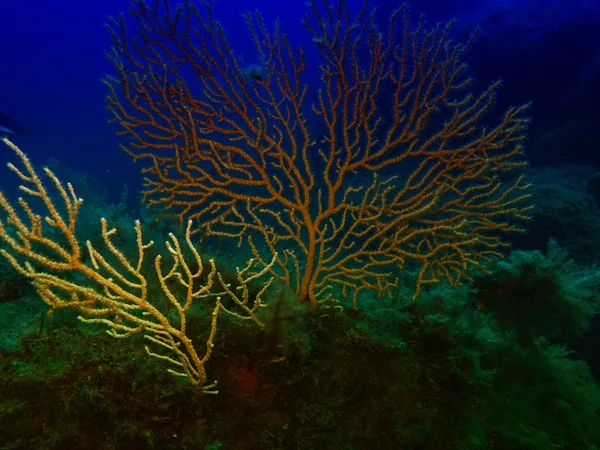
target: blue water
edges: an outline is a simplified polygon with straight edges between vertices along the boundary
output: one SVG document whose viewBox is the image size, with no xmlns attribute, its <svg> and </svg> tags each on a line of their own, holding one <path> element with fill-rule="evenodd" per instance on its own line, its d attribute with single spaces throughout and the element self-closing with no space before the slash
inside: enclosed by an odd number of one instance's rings
<svg viewBox="0 0 600 450">
<path fill-rule="evenodd" d="M 56 3 L 43 0 L 13 1 L 2 1 L 0 37 L 2 51 L 0 67 L 0 110 L 31 131 L 33 136 L 20 138 L 19 142 L 32 157 L 44 162 L 50 155 L 78 169 L 91 173 L 116 196 L 126 182 L 132 187 L 138 182 L 138 169 L 119 148 L 114 128 L 106 123 L 108 115 L 104 103 L 106 91 L 100 80 L 113 70 L 104 53 L 112 44 L 104 25 L 107 17 L 128 9 L 126 0 L 85 1 L 65 0 Z M 477 25 L 483 30 L 467 60 L 481 88 L 498 77 L 504 80 L 497 110 L 532 100 L 534 122 L 529 135 L 528 156 L 535 163 L 570 162 L 600 164 L 600 134 L 595 126 L 600 118 L 600 32 L 600 3 L 589 0 L 561 1 L 441 1 L 425 0 L 411 3 L 413 13 L 426 13 L 430 24 L 456 16 L 459 20 L 455 31 L 459 37 L 467 35 Z M 216 14 L 226 27 L 237 50 L 247 55 L 251 53 L 241 13 L 249 9 L 260 8 L 269 24 L 278 16 L 294 44 L 306 44 L 306 36 L 299 20 L 305 10 L 304 1 L 235 1 L 217 2 Z M 540 137 L 568 124 L 570 129 L 549 145 L 539 142 Z M 399 3 L 380 1 L 380 21 Z"/>
</svg>

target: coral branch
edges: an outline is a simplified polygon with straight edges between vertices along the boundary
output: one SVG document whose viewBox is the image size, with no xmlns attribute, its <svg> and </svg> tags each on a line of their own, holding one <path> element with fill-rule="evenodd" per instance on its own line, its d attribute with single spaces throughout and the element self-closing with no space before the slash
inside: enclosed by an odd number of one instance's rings
<svg viewBox="0 0 600 450">
<path fill-rule="evenodd" d="M 220 275 L 212 258 L 206 271 L 200 255 L 191 240 L 192 221 L 188 221 L 185 236 L 186 245 L 194 258 L 186 258 L 177 236 L 170 234 L 166 245 L 172 259 L 170 268 L 164 272 L 162 256 L 158 255 L 154 260 L 155 271 L 163 296 L 175 310 L 177 319 L 171 319 L 159 309 L 160 302 L 149 298 L 158 296 L 156 292 L 150 292 L 149 285 L 152 273 L 143 266 L 154 241 L 144 242 L 140 221 L 135 222 L 137 259 L 118 249 L 113 240 L 117 233 L 103 217 L 100 224 L 104 250 L 98 250 L 89 240 L 82 249 L 76 235 L 78 216 L 83 200 L 77 197 L 71 184 L 64 185 L 49 168 L 43 170 L 60 197 L 55 201 L 25 154 L 6 137 L 2 141 L 17 154 L 23 167 L 21 170 L 9 162 L 8 166 L 23 181 L 20 189 L 26 196 L 38 198 L 45 209 L 44 216 L 37 215 L 24 197 L 17 200 L 24 214 L 20 214 L 4 194 L 0 193 L 0 207 L 7 219 L 0 221 L 0 238 L 5 244 L 0 252 L 16 270 L 31 280 L 44 302 L 51 307 L 50 314 L 61 307 L 78 311 L 81 322 L 108 326 L 107 333 L 118 340 L 140 333 L 159 350 L 154 352 L 147 345 L 146 350 L 149 355 L 167 362 L 177 369 L 168 368 L 170 373 L 186 378 L 205 393 L 216 393 L 217 382 L 208 382 L 205 367 L 211 355 L 216 337 L 219 314 L 225 312 L 238 318 L 252 321 L 262 329 L 264 325 L 254 313 L 263 305 L 262 297 L 274 278 L 267 280 L 258 294 L 252 298 L 247 284 L 269 272 L 275 262 L 277 255 L 258 272 L 250 275 L 255 262 L 251 259 L 245 268 L 237 270 L 237 287 L 242 293 L 237 295 Z M 193 302 L 210 302 L 212 310 L 209 333 L 204 354 L 198 354 L 187 329 L 187 321 Z M 220 300 L 228 296 L 232 298 L 235 310 L 226 308 Z"/>
<path fill-rule="evenodd" d="M 263 253 L 280 255 L 269 273 L 295 286 L 297 294 L 313 308 L 351 293 L 354 307 L 362 290 L 386 293 L 395 283 L 394 270 L 411 266 L 419 272 L 415 298 L 424 284 L 446 279 L 455 285 L 504 248 L 503 233 L 521 231 L 516 222 L 529 218 L 528 185 L 516 172 L 525 165 L 522 146 L 528 121 L 526 105 L 509 109 L 495 126 L 484 125 L 501 83 L 495 82 L 479 95 L 472 95 L 463 59 L 475 36 L 460 44 L 451 40 L 452 22 L 427 30 L 423 18 L 412 27 L 406 5 L 391 13 L 386 31 L 380 33 L 375 14 L 366 1 L 355 15 L 345 0 L 331 2 L 312 0 L 304 24 L 320 58 L 320 80 L 309 80 L 307 58 L 303 49 L 294 49 L 278 23 L 270 31 L 257 11 L 244 16 L 258 59 L 248 66 L 232 47 L 221 24 L 215 20 L 213 3 L 184 0 L 175 11 L 165 1 L 131 0 L 131 13 L 138 23 L 134 31 L 126 30 L 123 16 L 109 26 L 115 45 L 110 55 L 118 74 L 105 80 L 109 90 L 107 105 L 121 133 L 132 138 L 126 150 L 135 160 L 145 161 L 145 200 L 175 212 L 183 222 L 190 219 L 202 224 L 206 233 L 233 239 L 250 250 L 257 262 L 266 265 Z"/>
</svg>

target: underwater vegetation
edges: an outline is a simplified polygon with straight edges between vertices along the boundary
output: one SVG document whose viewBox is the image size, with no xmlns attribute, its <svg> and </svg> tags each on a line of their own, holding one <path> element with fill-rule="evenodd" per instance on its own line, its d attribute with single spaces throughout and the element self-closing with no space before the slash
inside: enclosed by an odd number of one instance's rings
<svg viewBox="0 0 600 450">
<path fill-rule="evenodd" d="M 600 447 L 600 390 L 582 354 L 574 353 L 572 343 L 586 336 L 600 306 L 600 277 L 596 268 L 571 260 L 567 251 L 551 240 L 546 251 L 508 250 L 510 234 L 522 234 L 535 211 L 523 151 L 528 105 L 509 108 L 492 126 L 488 122 L 500 82 L 474 95 L 463 58 L 476 35 L 459 44 L 451 38 L 453 22 L 428 29 L 423 17 L 413 25 L 406 5 L 392 12 L 387 29 L 380 31 L 367 1 L 356 12 L 345 2 L 310 1 L 304 23 L 315 49 L 296 48 L 277 22 L 271 31 L 258 11 L 244 15 L 258 60 L 247 64 L 231 45 L 211 2 L 130 1 L 130 27 L 122 15 L 110 21 L 114 74 L 105 79 L 108 108 L 125 148 L 146 178 L 143 193 L 148 210 L 135 217 L 122 205 L 106 204 L 73 172 L 33 165 L 25 153 L 6 136 L 1 139 L 16 157 L 8 165 L 21 196 L 0 192 L 0 303 L 2 327 L 0 362 L 0 449 L 123 448 L 198 449 L 377 449 L 592 449 Z M 316 89 L 304 76 L 311 63 L 321 71 Z"/>
<path fill-rule="evenodd" d="M 4 355 L 0 367 L 0 418 L 3 448 L 237 448 L 516 448 L 596 448 L 600 443 L 597 425 L 600 412 L 600 391 L 585 362 L 569 349 L 567 337 L 584 333 L 591 315 L 598 310 L 600 281 L 596 271 L 575 265 L 552 243 L 547 253 L 520 251 L 475 280 L 476 287 L 453 288 L 443 282 L 410 303 L 410 288 L 400 290 L 390 299 L 372 299 L 363 313 L 350 309 L 315 314 L 298 307 L 292 292 L 270 300 L 272 307 L 263 311 L 260 318 L 267 325 L 263 333 L 227 315 L 219 324 L 219 338 L 210 361 L 210 371 L 219 374 L 219 395 L 203 397 L 188 383 L 165 372 L 163 363 L 145 354 L 143 339 L 134 336 L 127 345 L 107 335 L 101 326 L 82 325 L 69 310 L 57 311 L 52 320 L 39 323 L 45 312 L 30 306 L 39 301 L 34 290 L 0 300 L 29 306 L 31 319 L 22 334 L 19 347 Z M 205 340 L 210 309 L 197 308 L 189 317 L 189 334 Z M 539 306 L 540 296 L 551 295 L 548 313 Z M 93 205 L 106 215 L 111 206 Z M 160 287 L 154 286 L 150 294 L 159 299 Z M 557 310 L 573 320 L 565 321 L 555 315 Z M 164 298 L 157 306 L 169 308 Z M 414 282 L 415 272 L 404 280 Z"/>
</svg>

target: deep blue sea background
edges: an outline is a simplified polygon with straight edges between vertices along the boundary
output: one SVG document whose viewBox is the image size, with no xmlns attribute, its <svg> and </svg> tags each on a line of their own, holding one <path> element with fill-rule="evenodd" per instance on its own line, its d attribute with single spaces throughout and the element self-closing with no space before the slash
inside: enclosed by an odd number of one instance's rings
<svg viewBox="0 0 600 450">
<path fill-rule="evenodd" d="M 33 136 L 18 137 L 18 143 L 37 163 L 53 157 L 77 169 L 90 173 L 107 188 L 111 199 L 116 199 L 126 182 L 130 193 L 137 193 L 138 167 L 119 149 L 114 127 L 107 124 L 108 114 L 104 105 L 105 88 L 100 80 L 113 70 L 104 53 L 112 45 L 104 24 L 109 16 L 127 10 L 127 0 L 54 1 L 40 0 L 6 1 L 0 6 L 2 55 L 0 74 L 0 111 L 22 124 Z M 546 0 L 462 1 L 415 0 L 411 4 L 414 19 L 421 13 L 427 14 L 429 24 L 457 17 L 456 36 L 465 38 L 477 25 L 483 30 L 467 59 L 481 89 L 499 77 L 504 80 L 497 111 L 503 111 L 507 105 L 533 101 L 532 115 L 534 119 L 527 150 L 532 164 L 581 163 L 600 165 L 600 2 L 589 0 Z M 254 8 L 261 10 L 269 22 L 278 16 L 294 44 L 311 46 L 299 21 L 305 10 L 304 1 L 229 0 L 217 1 L 216 14 L 227 28 L 234 46 L 251 61 L 252 55 L 241 13 Z M 384 21 L 398 2 L 381 0 L 373 3 L 380 7 L 379 19 Z"/>
</svg>

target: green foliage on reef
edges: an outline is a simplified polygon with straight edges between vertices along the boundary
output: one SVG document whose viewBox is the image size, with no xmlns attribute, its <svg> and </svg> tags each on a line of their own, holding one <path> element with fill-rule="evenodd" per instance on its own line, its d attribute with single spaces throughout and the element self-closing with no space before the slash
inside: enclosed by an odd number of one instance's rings
<svg viewBox="0 0 600 450">
<path fill-rule="evenodd" d="M 600 271 L 577 266 L 554 241 L 550 241 L 546 256 L 538 251 L 513 251 L 508 259 L 496 262 L 491 268 L 493 273 L 484 277 L 478 276 L 473 283 L 477 291 L 475 298 L 480 308 L 484 308 L 493 314 L 503 330 L 515 334 L 523 345 L 532 345 L 535 339 L 543 336 L 550 338 L 579 336 L 588 328 L 590 317 L 598 311 L 598 301 L 600 281 Z"/>
<path fill-rule="evenodd" d="M 269 327 L 263 334 L 230 317 L 223 319 L 209 370 L 220 380 L 218 396 L 201 396 L 189 384 L 166 373 L 162 364 L 146 355 L 140 339 L 114 340 L 99 327 L 82 326 L 69 311 L 56 313 L 52 321 L 41 320 L 43 307 L 25 281 L 9 271 L 0 271 L 0 315 L 3 319 L 0 339 L 0 448 L 5 449 L 260 449 L 596 449 L 600 447 L 600 389 L 584 360 L 570 350 L 570 339 L 585 335 L 590 319 L 598 311 L 600 280 L 597 269 L 578 266 L 553 242 L 546 253 L 517 251 L 490 267 L 491 273 L 477 277 L 471 284 L 455 289 L 443 284 L 431 287 L 415 302 L 410 301 L 414 279 L 406 274 L 392 300 L 364 299 L 362 311 L 333 309 L 317 314 L 308 313 L 286 289 L 279 287 L 262 314 Z M 110 217 L 124 233 L 123 246 L 129 245 L 130 222 L 123 205 L 108 206 L 95 201 L 81 230 L 82 238 L 92 238 L 100 216 Z M 190 317 L 190 332 L 199 343 L 206 339 L 206 310 L 198 306 Z M 204 250 L 219 260 L 221 269 L 231 274 L 232 255 L 218 243 L 204 242 Z M 147 222 L 148 235 L 159 242 L 166 226 Z M 9 311 L 13 327 L 4 327 Z"/>
</svg>

